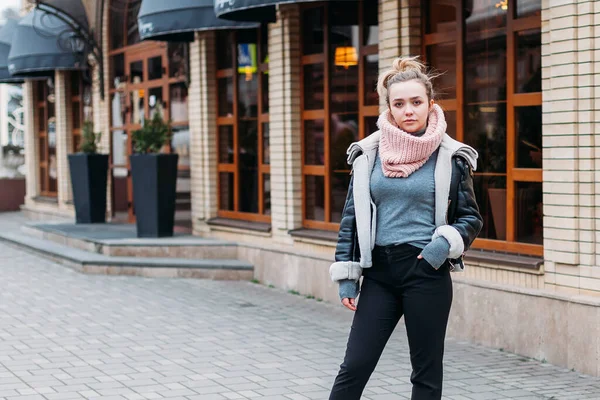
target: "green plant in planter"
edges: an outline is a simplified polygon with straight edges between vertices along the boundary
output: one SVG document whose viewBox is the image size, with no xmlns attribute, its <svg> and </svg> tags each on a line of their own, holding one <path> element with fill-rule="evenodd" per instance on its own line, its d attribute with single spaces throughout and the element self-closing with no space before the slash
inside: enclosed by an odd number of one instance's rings
<svg viewBox="0 0 600 400">
<path fill-rule="evenodd" d="M 80 151 L 86 154 L 97 154 L 98 147 L 101 137 L 101 132 L 93 132 L 93 124 L 90 120 L 83 123 L 82 132 L 82 140 L 79 147 Z"/>
<path fill-rule="evenodd" d="M 144 124 L 142 128 L 133 132 L 134 152 L 143 154 L 154 153 L 159 153 L 161 149 L 168 141 L 171 135 L 170 122 L 164 121 L 160 113 L 155 113 L 152 119 L 144 119 Z"/>
</svg>

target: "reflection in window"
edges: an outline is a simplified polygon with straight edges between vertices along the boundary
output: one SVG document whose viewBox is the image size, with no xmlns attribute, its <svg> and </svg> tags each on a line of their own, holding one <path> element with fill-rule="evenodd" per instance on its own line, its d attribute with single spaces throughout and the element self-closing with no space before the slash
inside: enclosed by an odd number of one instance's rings
<svg viewBox="0 0 600 400">
<path fill-rule="evenodd" d="M 190 131 L 188 126 L 177 126 L 172 128 L 172 132 L 171 145 L 173 152 L 179 155 L 178 166 L 190 166 Z"/>
<path fill-rule="evenodd" d="M 174 122 L 184 122 L 188 120 L 188 92 L 187 85 L 183 82 L 170 85 L 170 119 Z"/>
<path fill-rule="evenodd" d="M 188 51 L 189 45 L 185 42 L 168 42 L 168 51 L 169 73 L 169 78 L 173 78 L 188 77 L 188 58 L 189 60 Z"/>
</svg>

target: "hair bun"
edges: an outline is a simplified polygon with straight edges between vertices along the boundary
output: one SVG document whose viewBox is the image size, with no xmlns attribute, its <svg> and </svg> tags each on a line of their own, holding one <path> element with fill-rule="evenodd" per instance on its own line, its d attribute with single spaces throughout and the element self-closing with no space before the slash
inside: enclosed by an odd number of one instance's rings
<svg viewBox="0 0 600 400">
<path fill-rule="evenodd" d="M 413 71 L 422 73 L 426 73 L 426 69 L 425 65 L 418 60 L 418 57 L 400 57 L 395 59 L 393 63 L 393 69 L 399 73 L 409 71 Z"/>
</svg>

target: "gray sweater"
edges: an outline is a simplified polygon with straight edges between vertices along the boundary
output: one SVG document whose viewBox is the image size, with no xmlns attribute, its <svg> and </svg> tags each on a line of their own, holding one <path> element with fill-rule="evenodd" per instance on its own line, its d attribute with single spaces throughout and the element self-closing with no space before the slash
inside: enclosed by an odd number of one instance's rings
<svg viewBox="0 0 600 400">
<path fill-rule="evenodd" d="M 378 154 L 371 176 L 371 196 L 377 208 L 377 227 L 375 245 L 382 246 L 404 244 L 409 244 L 423 249 L 421 255 L 431 266 L 437 269 L 444 263 L 449 254 L 450 245 L 446 239 L 441 236 L 431 242 L 431 238 L 436 228 L 435 221 L 435 190 L 434 175 L 438 152 L 436 150 L 424 165 L 406 178 L 389 178 L 384 175 L 381 165 L 381 161 Z M 356 298 L 358 294 L 358 283 L 351 280 L 341 280 L 339 288 L 340 298 Z"/>
</svg>

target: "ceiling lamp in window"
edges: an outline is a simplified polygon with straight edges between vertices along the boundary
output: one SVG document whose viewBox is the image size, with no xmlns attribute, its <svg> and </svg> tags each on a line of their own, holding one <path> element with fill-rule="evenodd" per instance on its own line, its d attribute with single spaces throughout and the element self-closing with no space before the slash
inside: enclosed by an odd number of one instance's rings
<svg viewBox="0 0 600 400">
<path fill-rule="evenodd" d="M 508 8 L 508 0 L 502 0 L 495 4 L 496 9 L 497 8 L 501 8 L 501 9 L 506 11 Z"/>
<path fill-rule="evenodd" d="M 358 56 L 356 48 L 351 46 L 343 46 L 341 47 L 337 47 L 335 51 L 335 65 L 343 67 L 347 70 L 350 66 L 354 66 L 358 64 Z"/>
</svg>

